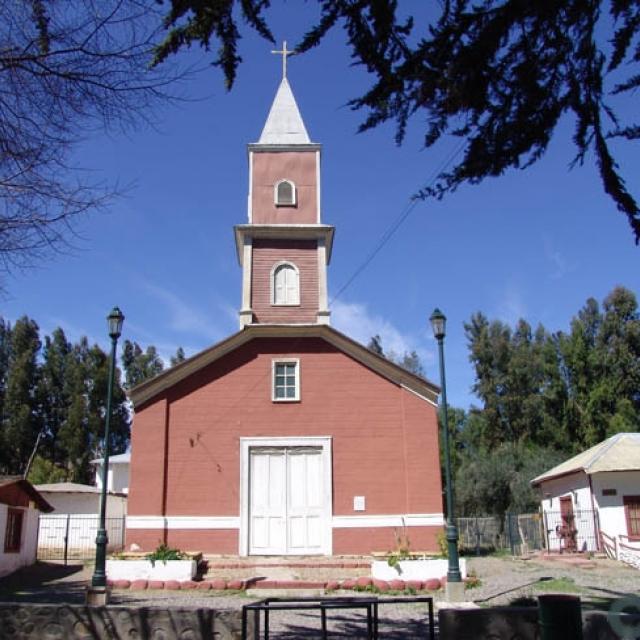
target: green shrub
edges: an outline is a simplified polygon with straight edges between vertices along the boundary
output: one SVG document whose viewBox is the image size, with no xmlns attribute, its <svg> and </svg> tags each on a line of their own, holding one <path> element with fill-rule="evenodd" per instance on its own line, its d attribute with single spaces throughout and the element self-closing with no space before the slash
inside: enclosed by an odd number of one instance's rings
<svg viewBox="0 0 640 640">
<path fill-rule="evenodd" d="M 187 555 L 180 550 L 168 547 L 165 543 L 160 543 L 158 547 L 151 553 L 145 557 L 151 562 L 152 566 L 155 566 L 155 561 L 162 561 L 165 565 L 168 560 L 180 560 L 185 558 Z"/>
</svg>

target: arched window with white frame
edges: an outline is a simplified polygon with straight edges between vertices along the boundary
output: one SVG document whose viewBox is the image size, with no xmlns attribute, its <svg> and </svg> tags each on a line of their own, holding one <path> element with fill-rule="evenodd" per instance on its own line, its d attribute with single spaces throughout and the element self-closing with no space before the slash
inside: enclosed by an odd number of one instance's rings
<svg viewBox="0 0 640 640">
<path fill-rule="evenodd" d="M 272 304 L 277 305 L 296 305 L 300 304 L 299 282 L 299 273 L 297 267 L 291 263 L 286 262 L 276 264 L 272 271 L 271 284 L 272 282 Z"/>
<path fill-rule="evenodd" d="M 274 197 L 276 206 L 296 206 L 296 188 L 293 181 L 284 179 L 276 183 L 274 189 Z"/>
</svg>

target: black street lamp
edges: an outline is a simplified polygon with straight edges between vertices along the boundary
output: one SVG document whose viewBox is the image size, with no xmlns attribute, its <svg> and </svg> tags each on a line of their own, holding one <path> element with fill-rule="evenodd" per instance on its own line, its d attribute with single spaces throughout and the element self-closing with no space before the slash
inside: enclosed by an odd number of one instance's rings
<svg viewBox="0 0 640 640">
<path fill-rule="evenodd" d="M 447 516 L 446 536 L 448 548 L 448 561 L 447 584 L 462 582 L 460 570 L 457 545 L 458 541 L 458 533 L 454 517 L 454 502 L 450 455 L 447 402 L 443 343 L 445 335 L 446 317 L 437 307 L 430 318 L 434 336 L 438 343 L 443 414 L 445 473 Z"/>
<path fill-rule="evenodd" d="M 121 335 L 124 318 L 123 313 L 115 306 L 107 318 L 108 324 L 108 330 L 112 343 L 107 395 L 107 401 L 105 421 L 104 446 L 99 524 L 96 540 L 95 568 L 91 583 L 92 587 L 106 588 L 106 554 L 108 539 L 105 520 L 106 512 L 109 452 L 109 437 L 113 389 L 115 373 L 116 349 L 118 339 Z"/>
</svg>

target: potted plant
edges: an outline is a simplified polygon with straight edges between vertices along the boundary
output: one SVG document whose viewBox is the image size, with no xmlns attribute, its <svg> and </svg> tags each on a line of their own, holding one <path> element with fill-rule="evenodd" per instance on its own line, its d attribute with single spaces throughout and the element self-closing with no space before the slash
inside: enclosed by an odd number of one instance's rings
<svg viewBox="0 0 640 640">
<path fill-rule="evenodd" d="M 106 569 L 108 578 L 112 580 L 122 579 L 133 580 L 137 579 L 158 580 L 172 580 L 183 581 L 190 580 L 196 575 L 197 567 L 197 559 L 191 555 L 179 550 L 160 543 L 154 551 L 145 555 L 141 554 L 119 554 L 117 558 L 108 559 Z"/>
</svg>

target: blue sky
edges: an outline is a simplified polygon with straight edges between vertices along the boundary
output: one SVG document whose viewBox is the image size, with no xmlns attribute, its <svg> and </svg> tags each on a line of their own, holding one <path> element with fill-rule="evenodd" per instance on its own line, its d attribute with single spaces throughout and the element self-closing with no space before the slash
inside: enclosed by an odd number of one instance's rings
<svg viewBox="0 0 640 640">
<path fill-rule="evenodd" d="M 114 202 L 107 212 L 90 215 L 78 225 L 75 249 L 9 279 L 1 314 L 12 321 L 25 314 L 36 320 L 45 334 L 60 325 L 73 341 L 84 335 L 108 348 L 105 315 L 117 304 L 126 315 L 123 337 L 156 347 L 167 358 L 181 345 L 189 356 L 237 330 L 242 277 L 235 254 L 232 225 L 246 222 L 248 182 L 246 143 L 257 141 L 281 77 L 281 58 L 270 54 L 272 45 L 248 33 L 239 46 L 243 60 L 234 89 L 227 94 L 219 71 L 209 67 L 182 87 L 189 100 L 157 111 L 154 125 L 123 134 L 93 135 L 80 146 L 75 163 L 90 170 L 95 179 L 130 186 L 126 196 Z M 479 186 L 465 187 L 443 201 L 419 202 L 389 242 L 332 304 L 332 326 L 365 343 L 376 333 L 382 336 L 383 347 L 399 352 L 415 349 L 422 356 L 428 377 L 438 382 L 436 348 L 427 319 L 436 305 L 449 319 L 445 346 L 449 403 L 465 407 L 475 401 L 469 389 L 474 381 L 462 325 L 476 311 L 512 324 L 521 316 L 552 331 L 564 330 L 588 297 L 600 300 L 617 284 L 640 292 L 639 250 L 634 244 L 626 220 L 604 194 L 592 162 L 572 170 L 571 122 L 565 122 L 543 160 L 525 172 L 513 171 Z M 311 139 L 323 144 L 322 187 L 323 222 L 337 226 L 332 262 L 328 272 L 331 299 L 354 274 L 416 193 L 460 145 L 457 140 L 446 140 L 429 150 L 421 148 L 421 115 L 412 123 L 403 147 L 395 147 L 392 124 L 361 135 L 355 132 L 363 116 L 344 106 L 370 85 L 365 70 L 351 65 L 342 32 L 336 31 L 317 49 L 289 61 L 289 79 Z M 313 19 L 311 3 L 286 4 L 271 12 L 274 36 L 293 45 Z M 631 189 L 637 195 L 638 147 L 621 146 L 618 157 Z"/>
</svg>

